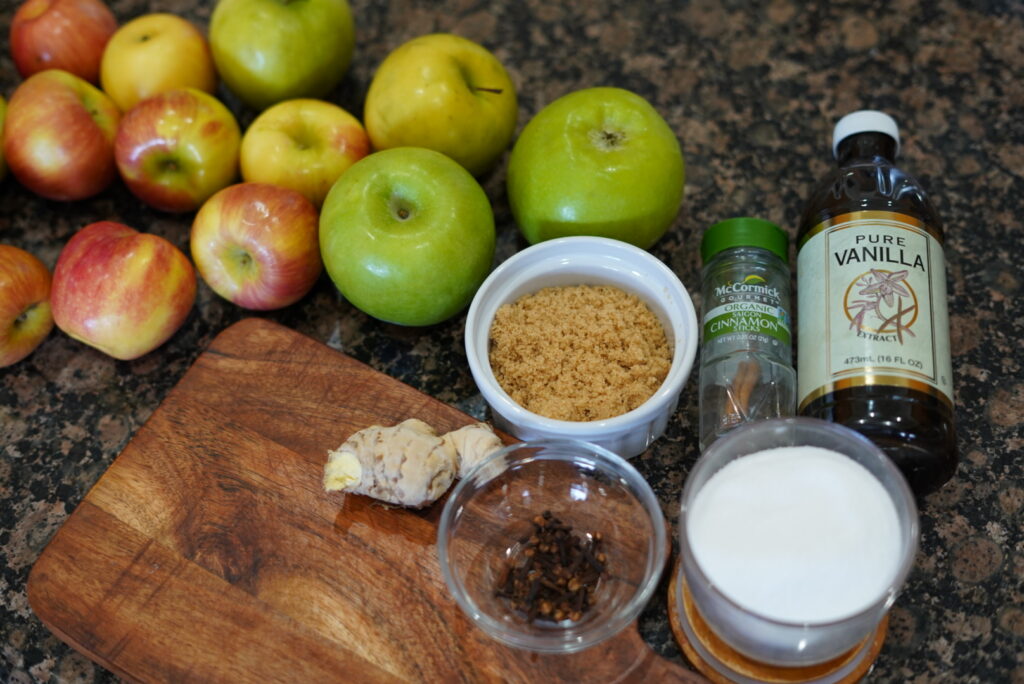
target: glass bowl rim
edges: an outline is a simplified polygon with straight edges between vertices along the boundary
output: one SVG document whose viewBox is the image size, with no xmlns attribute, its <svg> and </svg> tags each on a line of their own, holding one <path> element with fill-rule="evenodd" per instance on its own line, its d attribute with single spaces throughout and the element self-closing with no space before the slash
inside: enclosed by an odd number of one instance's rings
<svg viewBox="0 0 1024 684">
<path fill-rule="evenodd" d="M 668 556 L 668 525 L 654 491 L 646 480 L 626 459 L 596 444 L 577 439 L 541 439 L 510 444 L 496 451 L 475 467 L 456 484 L 446 501 L 439 522 L 437 538 L 438 556 L 443 578 L 449 592 L 466 616 L 492 638 L 511 646 L 543 653 L 570 653 L 585 649 L 613 636 L 635 620 L 656 590 Z M 463 500 L 471 497 L 472 489 L 493 479 L 486 476 L 491 465 L 520 450 L 531 450 L 523 455 L 511 458 L 501 473 L 511 467 L 541 461 L 553 461 L 583 464 L 596 473 L 612 475 L 625 485 L 645 512 L 653 530 L 653 539 L 649 542 L 644 577 L 627 603 L 606 619 L 580 629 L 569 627 L 542 635 L 527 634 L 510 628 L 481 609 L 469 596 L 461 580 L 453 571 L 448 549 L 453 524 L 460 514 Z M 555 451 L 536 453 L 536 449 Z"/>
</svg>

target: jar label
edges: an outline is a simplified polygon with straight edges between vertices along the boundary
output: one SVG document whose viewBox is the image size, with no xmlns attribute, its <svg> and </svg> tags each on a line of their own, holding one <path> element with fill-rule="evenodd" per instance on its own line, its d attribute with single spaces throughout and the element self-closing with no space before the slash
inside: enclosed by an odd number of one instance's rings
<svg viewBox="0 0 1024 684">
<path fill-rule="evenodd" d="M 800 410 L 818 398 L 841 388 L 871 385 L 886 385 L 918 389 L 952 405 L 952 379 L 943 247 L 936 235 L 922 221 L 904 214 L 880 211 L 859 211 L 833 217 L 809 231 L 798 248 L 798 310 L 799 314 L 798 391 Z"/>
<path fill-rule="evenodd" d="M 736 333 L 746 340 L 752 336 L 769 336 L 788 346 L 790 343 L 791 333 L 785 308 L 779 306 L 776 297 L 773 303 L 767 304 L 754 301 L 730 301 L 720 303 L 705 314 L 703 318 L 704 341 L 709 342 L 721 336 Z"/>
</svg>

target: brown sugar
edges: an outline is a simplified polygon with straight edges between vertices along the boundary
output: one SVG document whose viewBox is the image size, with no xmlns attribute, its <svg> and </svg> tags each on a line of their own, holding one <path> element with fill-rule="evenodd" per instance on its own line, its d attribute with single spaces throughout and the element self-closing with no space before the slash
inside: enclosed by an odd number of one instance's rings
<svg viewBox="0 0 1024 684">
<path fill-rule="evenodd" d="M 639 406 L 654 394 L 667 376 L 671 363 L 671 356 L 664 328 L 648 306 L 636 296 L 613 286 L 578 285 L 546 288 L 499 308 L 491 325 L 489 360 L 498 383 L 517 403 L 532 412 L 550 418 L 569 421 L 596 421 L 623 414 Z"/>
</svg>

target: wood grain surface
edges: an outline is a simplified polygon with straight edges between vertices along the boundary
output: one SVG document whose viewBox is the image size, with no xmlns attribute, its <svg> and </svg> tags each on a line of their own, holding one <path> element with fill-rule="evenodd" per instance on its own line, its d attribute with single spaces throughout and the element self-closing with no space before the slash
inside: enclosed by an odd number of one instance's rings
<svg viewBox="0 0 1024 684">
<path fill-rule="evenodd" d="M 576 655 L 541 655 L 502 646 L 477 629 L 452 600 L 442 580 L 436 552 L 436 525 L 441 503 L 418 512 L 379 506 L 362 497 L 325 493 L 320 482 L 326 453 L 359 428 L 419 417 L 445 432 L 472 421 L 471 417 L 287 328 L 254 317 L 222 331 L 136 435 L 54 537 L 33 568 L 27 588 L 31 607 L 51 631 L 93 660 L 129 680 L 146 682 L 503 681 L 705 681 L 654 653 L 639 636 L 635 623 L 612 639 Z"/>
</svg>

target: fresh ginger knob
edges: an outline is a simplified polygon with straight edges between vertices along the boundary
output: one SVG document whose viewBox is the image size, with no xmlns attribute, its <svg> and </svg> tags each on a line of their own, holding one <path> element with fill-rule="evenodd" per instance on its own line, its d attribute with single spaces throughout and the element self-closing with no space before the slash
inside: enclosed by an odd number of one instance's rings
<svg viewBox="0 0 1024 684">
<path fill-rule="evenodd" d="M 451 485 L 457 474 L 462 477 L 502 444 L 491 428 L 483 423 L 469 425 L 441 436 L 429 424 L 417 419 L 409 419 L 393 426 L 387 427 L 375 425 L 356 432 L 337 449 L 328 451 L 328 459 L 324 469 L 323 483 L 326 491 L 343 491 L 366 495 L 388 503 L 417 508 L 428 505 L 439 498 Z"/>
</svg>

